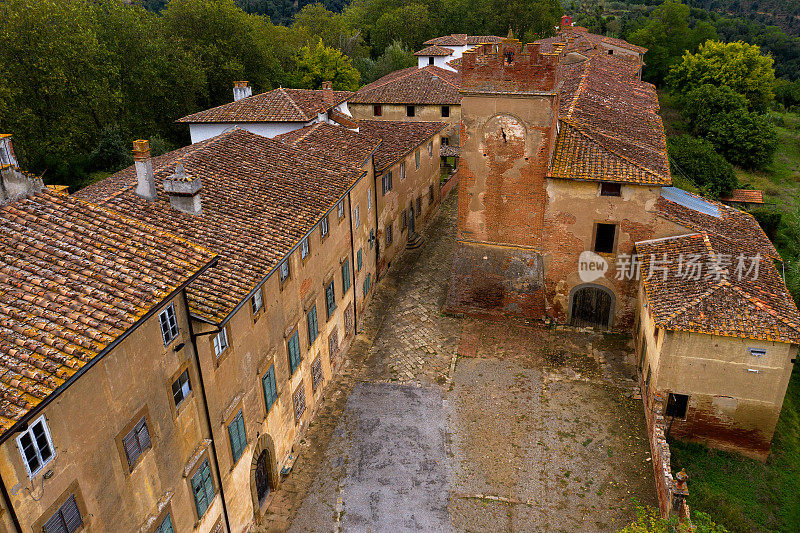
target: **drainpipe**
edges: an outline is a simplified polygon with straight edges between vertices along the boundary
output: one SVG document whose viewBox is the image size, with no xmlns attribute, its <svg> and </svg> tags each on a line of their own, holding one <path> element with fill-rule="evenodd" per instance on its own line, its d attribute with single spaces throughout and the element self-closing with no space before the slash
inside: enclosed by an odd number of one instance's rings
<svg viewBox="0 0 800 533">
<path fill-rule="evenodd" d="M 354 335 L 358 330 L 357 294 L 356 266 L 354 246 L 355 242 L 352 212 L 351 192 L 349 190 L 347 195 L 348 203 L 348 211 L 350 214 L 349 219 L 351 252 L 350 257 L 352 285 L 353 289 L 353 303 L 354 307 L 353 311 L 354 321 Z"/>
<path fill-rule="evenodd" d="M 0 475 L 0 492 L 2 495 L 3 500 L 8 510 L 16 531 L 17 533 L 22 533 L 22 529 L 18 518 L 15 510 L 11 502 L 5 483 Z"/>
<path fill-rule="evenodd" d="M 206 394 L 204 382 L 202 366 L 199 359 L 199 352 L 196 340 L 197 336 L 194 331 L 191 317 L 185 290 L 183 294 L 184 305 L 192 346 L 194 350 L 194 356 L 198 371 L 200 390 L 203 400 L 203 409 L 208 427 L 211 443 L 211 449 L 219 481 L 219 488 L 222 504 L 223 517 L 227 531 L 231 531 L 223 486 L 222 472 L 219 465 L 212 424 L 210 414 L 208 408 L 208 398 Z"/>
<path fill-rule="evenodd" d="M 377 283 L 379 279 L 379 274 L 378 270 L 379 266 L 379 246 L 380 240 L 378 237 L 379 222 L 378 211 L 379 213 L 377 192 L 378 184 L 378 173 L 375 167 L 373 157 L 373 186 L 375 203 L 374 201 L 375 225 L 374 236 L 375 240 L 374 244 L 375 248 L 375 262 L 376 270 L 375 283 Z"/>
</svg>

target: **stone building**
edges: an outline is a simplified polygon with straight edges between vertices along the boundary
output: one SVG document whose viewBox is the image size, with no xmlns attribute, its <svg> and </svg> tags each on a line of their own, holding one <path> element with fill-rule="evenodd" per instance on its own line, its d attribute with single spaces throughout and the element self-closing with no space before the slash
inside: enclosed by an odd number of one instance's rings
<svg viewBox="0 0 800 533">
<path fill-rule="evenodd" d="M 236 127 L 270 138 L 317 122 L 342 123 L 349 125 L 350 114 L 347 105 L 347 99 L 354 94 L 348 91 L 333 91 L 330 82 L 324 82 L 321 90 L 294 89 L 280 88 L 253 96 L 247 81 L 238 81 L 234 87 L 234 101 L 217 107 L 195 113 L 179 119 L 179 123 L 189 124 L 191 141 L 195 143 L 211 138 Z"/>
<path fill-rule="evenodd" d="M 773 263 L 781 259 L 751 214 L 672 188 L 664 133 L 654 86 L 641 81 L 643 49 L 567 26 L 557 37 L 524 46 L 514 39 L 468 49 L 461 58 L 462 117 L 457 247 L 446 306 L 452 312 L 495 317 L 514 315 L 583 327 L 636 329 L 638 354 L 646 407 L 662 401 L 672 434 L 763 459 L 767 456 L 797 350 L 800 315 Z M 692 253 L 716 267 L 715 277 L 667 283 L 654 280 L 653 269 L 667 277 L 676 275 L 683 256 Z M 758 280 L 732 281 L 737 264 L 730 264 L 731 257 L 763 257 Z"/>
<path fill-rule="evenodd" d="M 26 194 L 0 207 L 3 255 L 0 261 L 0 391 L 0 487 L 2 491 L 1 531 L 72 531 L 81 526 L 93 531 L 218 531 L 222 520 L 219 471 L 210 446 L 208 419 L 188 314 L 186 287 L 216 264 L 215 254 L 176 236 L 73 197 L 53 193 L 31 181 Z"/>
</svg>

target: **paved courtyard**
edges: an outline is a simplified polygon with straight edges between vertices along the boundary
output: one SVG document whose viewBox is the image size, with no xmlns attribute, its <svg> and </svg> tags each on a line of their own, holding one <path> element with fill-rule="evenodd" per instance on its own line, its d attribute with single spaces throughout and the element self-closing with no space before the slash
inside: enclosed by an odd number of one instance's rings
<svg viewBox="0 0 800 533">
<path fill-rule="evenodd" d="M 450 196 L 425 234 L 425 245 L 404 255 L 382 281 L 345 365 L 326 390 L 326 398 L 300 444 L 299 459 L 270 504 L 265 531 L 614 531 L 635 516 L 634 501 L 656 506 L 652 471 L 641 404 L 635 397 L 635 375 L 627 337 L 545 328 L 522 321 L 488 322 L 442 315 L 455 240 L 455 195 Z"/>
</svg>

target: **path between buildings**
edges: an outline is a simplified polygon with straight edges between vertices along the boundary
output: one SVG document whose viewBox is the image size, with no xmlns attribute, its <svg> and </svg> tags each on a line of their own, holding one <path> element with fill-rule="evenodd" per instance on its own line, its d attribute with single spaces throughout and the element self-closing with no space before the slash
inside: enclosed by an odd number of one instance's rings
<svg viewBox="0 0 800 533">
<path fill-rule="evenodd" d="M 300 453 L 293 470 L 276 493 L 260 531 L 614 531 L 635 515 L 634 500 L 656 506 L 652 473 L 641 403 L 632 399 L 635 381 L 627 337 L 546 329 L 520 321 L 486 322 L 442 315 L 455 241 L 456 196 L 451 194 L 426 232 L 424 246 L 406 253 L 382 280 L 342 369 L 324 391 L 326 396 L 299 445 Z"/>
</svg>

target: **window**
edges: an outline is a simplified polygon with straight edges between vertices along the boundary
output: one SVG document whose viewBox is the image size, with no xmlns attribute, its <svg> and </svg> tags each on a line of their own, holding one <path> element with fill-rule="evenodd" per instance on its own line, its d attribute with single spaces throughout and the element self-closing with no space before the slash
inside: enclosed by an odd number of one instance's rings
<svg viewBox="0 0 800 533">
<path fill-rule="evenodd" d="M 225 327 L 223 327 L 218 334 L 214 336 L 213 341 L 214 351 L 217 358 L 218 358 L 226 351 L 229 346 L 227 337 L 227 333 Z"/>
<path fill-rule="evenodd" d="M 304 260 L 308 257 L 310 251 L 308 239 L 307 237 L 303 239 L 302 240 L 300 244 L 301 255 L 301 259 Z"/>
<path fill-rule="evenodd" d="M 285 282 L 290 276 L 290 270 L 288 258 L 281 263 L 279 268 L 280 272 L 280 279 L 281 283 Z"/>
<path fill-rule="evenodd" d="M 260 286 L 253 295 L 251 299 L 251 306 L 253 315 L 257 314 L 263 307 L 263 295 Z"/>
<path fill-rule="evenodd" d="M 419 170 L 421 163 L 421 156 L 420 151 L 418 148 L 415 153 L 415 169 Z"/>
<path fill-rule="evenodd" d="M 450 107 L 445 105 L 441 107 L 441 115 L 443 118 L 447 118 L 450 117 Z"/>
<path fill-rule="evenodd" d="M 386 226 L 386 238 L 385 236 L 386 241 L 386 245 L 387 247 L 391 245 L 393 240 L 392 229 L 393 231 L 393 226 L 390 222 L 390 224 Z"/>
<path fill-rule="evenodd" d="M 357 251 L 356 256 L 356 271 L 359 272 L 362 270 L 363 264 L 363 255 L 362 253 L 363 247 Z"/>
<path fill-rule="evenodd" d="M 312 390 L 315 394 L 320 385 L 323 383 L 324 379 L 323 373 L 321 365 L 321 360 L 318 356 L 317 358 L 312 364 Z"/>
<path fill-rule="evenodd" d="M 429 205 L 433 205 L 435 197 L 434 194 L 434 185 L 432 184 L 430 185 L 429 186 L 428 195 Z"/>
<path fill-rule="evenodd" d="M 401 182 L 406 179 L 405 166 L 405 162 L 401 162 L 400 167 L 400 176 Z"/>
<path fill-rule="evenodd" d="M 360 224 L 360 206 L 356 204 L 354 211 L 354 228 L 358 228 Z"/>
<path fill-rule="evenodd" d="M 313 344 L 319 333 L 316 307 L 315 305 L 310 308 L 307 314 L 307 318 L 308 338 L 309 346 Z"/>
<path fill-rule="evenodd" d="M 321 219 L 320 224 L 320 228 L 321 238 L 325 238 L 328 234 L 328 222 L 327 215 Z"/>
<path fill-rule="evenodd" d="M 407 117 L 414 117 L 415 115 L 415 106 L 413 105 L 407 105 L 406 108 Z"/>
<path fill-rule="evenodd" d="M 164 519 L 159 526 L 155 529 L 153 533 L 174 533 L 174 529 L 170 513 L 169 515 L 168 513 L 164 518 Z"/>
<path fill-rule="evenodd" d="M 687 395 L 670 393 L 668 397 L 667 406 L 665 412 L 665 416 L 675 417 L 676 418 L 685 419 L 686 417 L 688 402 L 689 397 Z"/>
<path fill-rule="evenodd" d="M 31 477 L 37 474 L 54 456 L 54 449 L 44 415 L 42 415 L 17 437 L 17 444 L 29 475 Z"/>
<path fill-rule="evenodd" d="M 444 147 L 445 146 L 449 145 L 449 138 L 447 137 L 442 137 L 441 139 L 441 143 Z"/>
<path fill-rule="evenodd" d="M 172 390 L 175 406 L 177 407 L 188 397 L 191 392 L 191 385 L 189 377 L 188 369 L 185 369 L 172 384 Z"/>
<path fill-rule="evenodd" d="M 340 221 L 344 216 L 344 202 L 340 201 L 337 206 L 337 214 Z"/>
<path fill-rule="evenodd" d="M 242 410 L 239 410 L 229 425 L 228 430 L 231 447 L 231 450 L 234 464 L 236 463 L 243 453 L 247 445 L 247 439 Z"/>
<path fill-rule="evenodd" d="M 598 223 L 596 226 L 596 230 L 594 251 L 598 253 L 613 253 L 614 247 L 616 225 L 612 224 Z"/>
<path fill-rule="evenodd" d="M 191 479 L 191 484 L 197 511 L 198 518 L 202 518 L 207 510 L 210 506 L 215 496 L 215 491 L 208 461 L 206 458 Z"/>
<path fill-rule="evenodd" d="M 277 400 L 277 389 L 274 365 L 271 365 L 266 374 L 262 378 L 262 384 L 264 392 L 266 411 L 268 413 Z"/>
<path fill-rule="evenodd" d="M 432 157 L 433 153 L 433 141 L 430 141 L 428 145 L 428 153 L 429 157 Z"/>
<path fill-rule="evenodd" d="M 171 302 L 159 315 L 159 319 L 162 335 L 165 347 L 167 345 L 176 338 L 179 332 L 174 306 Z"/>
<path fill-rule="evenodd" d="M 428 59 L 428 65 L 434 65 L 434 58 L 433 56 L 429 56 Z"/>
<path fill-rule="evenodd" d="M 293 402 L 294 410 L 296 421 L 299 421 L 306 407 L 303 382 L 301 381 L 293 395 Z"/>
<path fill-rule="evenodd" d="M 422 198 L 423 197 L 419 196 L 416 199 L 416 209 L 415 216 L 418 217 L 420 216 L 422 209 Z"/>
<path fill-rule="evenodd" d="M 344 316 L 345 330 L 345 335 L 349 335 L 352 331 L 354 327 L 354 322 L 353 303 L 351 302 L 345 310 Z"/>
<path fill-rule="evenodd" d="M 613 49 L 609 49 L 608 51 L 608 55 L 612 55 L 614 54 L 614 50 Z"/>
<path fill-rule="evenodd" d="M 603 182 L 605 183 L 601 183 L 601 187 L 600 196 L 621 196 L 621 184 L 617 183 L 607 183 Z"/>
<path fill-rule="evenodd" d="M 373 105 L 373 112 L 374 116 L 382 116 L 382 105 L 378 104 L 374 104 L 376 105 Z"/>
<path fill-rule="evenodd" d="M 372 209 L 372 197 L 371 186 L 368 191 L 367 200 L 368 211 L 369 213 Z"/>
<path fill-rule="evenodd" d="M 325 292 L 326 308 L 327 318 L 330 319 L 334 312 L 336 307 L 335 298 L 335 292 L 334 281 L 332 280 L 327 284 L 325 288 Z"/>
<path fill-rule="evenodd" d="M 349 259 L 345 259 L 341 266 L 342 280 L 342 293 L 343 295 L 347 293 L 350 287 L 351 283 L 350 270 Z"/>
<path fill-rule="evenodd" d="M 766 349 L 748 348 L 749 354 L 752 356 L 757 357 L 761 357 L 766 356 Z"/>
<path fill-rule="evenodd" d="M 80 528 L 83 524 L 82 518 L 76 502 L 75 495 L 71 494 L 64 504 L 48 519 L 43 528 L 43 533 L 72 533 Z"/>
<path fill-rule="evenodd" d="M 383 195 L 392 190 L 392 172 L 388 170 L 382 177 L 382 189 Z"/>
<path fill-rule="evenodd" d="M 370 229 L 370 235 L 368 240 L 370 245 L 370 249 L 372 249 L 374 245 L 375 239 L 375 234 L 373 229 Z"/>
<path fill-rule="evenodd" d="M 365 299 L 371 287 L 371 273 L 368 273 L 364 280 L 363 285 L 363 295 Z"/>
<path fill-rule="evenodd" d="M 141 455 L 151 447 L 151 441 L 145 417 L 142 417 L 128 433 L 123 437 L 122 442 L 130 469 L 132 472 Z"/>
<path fill-rule="evenodd" d="M 401 221 L 400 219 L 401 225 L 401 233 L 406 230 L 408 223 L 408 218 L 407 213 L 404 209 L 401 213 Z"/>
<path fill-rule="evenodd" d="M 301 356 L 299 340 L 299 332 L 295 331 L 288 341 L 287 346 L 289 357 L 290 374 L 294 374 L 295 370 L 299 367 L 301 360 Z"/>
<path fill-rule="evenodd" d="M 335 360 L 339 353 L 338 330 L 335 326 L 328 339 L 330 360 L 332 368 L 335 364 Z"/>
</svg>

